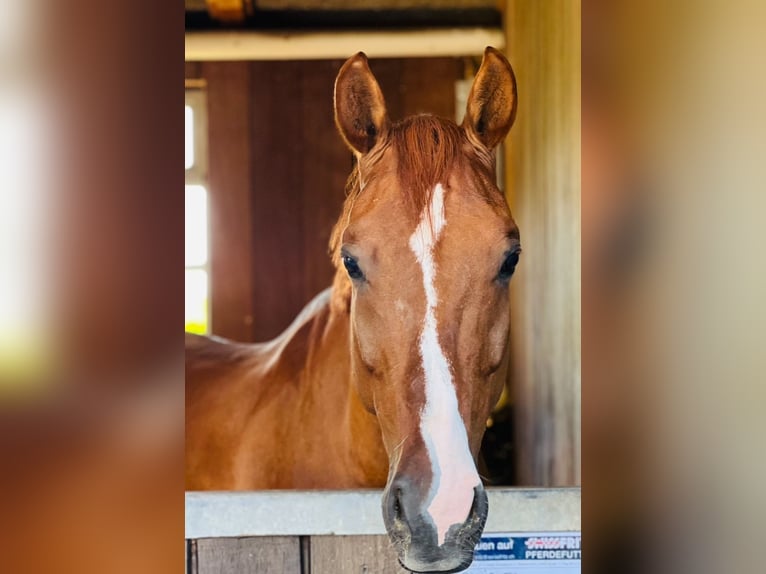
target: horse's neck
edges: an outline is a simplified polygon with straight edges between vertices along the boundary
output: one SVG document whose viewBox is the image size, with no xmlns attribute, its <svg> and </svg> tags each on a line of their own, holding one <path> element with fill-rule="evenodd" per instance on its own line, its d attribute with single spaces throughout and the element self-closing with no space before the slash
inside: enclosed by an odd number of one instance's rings
<svg viewBox="0 0 766 574">
<path fill-rule="evenodd" d="M 348 474 L 346 486 L 383 486 L 386 480 L 388 463 L 376 417 L 365 410 L 358 397 L 351 377 L 350 356 L 350 319 L 347 311 L 331 304 L 331 294 L 328 289 L 308 304 L 280 339 L 272 343 L 279 345 L 280 363 L 289 363 L 289 368 L 299 369 L 300 391 L 298 406 L 301 425 L 299 440 L 310 457 L 316 455 L 325 465 L 330 454 L 334 455 L 339 467 L 336 472 Z M 324 442 L 322 452 L 316 452 L 319 436 Z"/>
</svg>

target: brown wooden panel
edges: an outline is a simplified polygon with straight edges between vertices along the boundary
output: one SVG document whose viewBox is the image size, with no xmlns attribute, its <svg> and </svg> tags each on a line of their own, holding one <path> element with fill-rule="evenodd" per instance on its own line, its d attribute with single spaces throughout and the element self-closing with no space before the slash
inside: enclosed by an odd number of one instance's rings
<svg viewBox="0 0 766 574">
<path fill-rule="evenodd" d="M 299 537 L 254 537 L 252 538 L 221 538 L 201 539 L 197 541 L 198 574 L 301 574 Z"/>
<path fill-rule="evenodd" d="M 351 168 L 351 157 L 334 128 L 332 100 L 334 79 L 341 62 L 256 62 L 251 64 L 254 81 L 252 89 L 252 150 L 251 154 L 253 218 L 254 235 L 252 245 L 253 265 L 254 333 L 257 340 L 269 339 L 280 333 L 311 298 L 331 283 L 333 270 L 328 253 L 329 233 L 339 214 L 344 197 L 345 180 Z"/>
<path fill-rule="evenodd" d="M 251 70 L 246 62 L 211 62 L 203 64 L 203 75 L 207 82 L 209 151 L 209 173 L 211 269 L 211 327 L 214 334 L 242 341 L 253 341 L 252 260 L 251 179 L 250 162 L 251 136 L 249 131 Z"/>
<path fill-rule="evenodd" d="M 253 113 L 250 128 L 253 134 L 251 151 L 253 219 L 254 236 L 251 245 L 252 254 L 253 294 L 255 310 L 254 331 L 256 340 L 270 339 L 282 331 L 289 321 L 285 309 L 295 309 L 302 296 L 303 264 L 302 241 L 303 228 L 299 223 L 301 212 L 301 154 L 305 146 L 302 125 L 303 110 L 300 104 L 300 69 L 295 62 L 257 62 L 250 65 L 254 80 L 251 95 Z"/>
<path fill-rule="evenodd" d="M 430 113 L 451 119 L 454 119 L 455 82 L 463 76 L 463 61 L 458 58 L 410 58 L 406 59 L 372 59 L 370 64 L 384 94 L 390 119 L 396 121 L 413 114 Z"/>
<path fill-rule="evenodd" d="M 311 574 L 407 574 L 407 571 L 400 567 L 395 553 L 387 536 L 315 536 L 311 538 Z"/>
<path fill-rule="evenodd" d="M 202 63 L 198 62 L 185 61 L 184 65 L 185 67 L 185 79 L 198 79 L 202 78 Z"/>
<path fill-rule="evenodd" d="M 512 284 L 512 317 L 513 385 L 517 426 L 516 433 L 519 452 L 518 477 L 523 485 L 562 486 L 578 484 L 580 479 L 580 2 L 568 0 L 537 2 L 511 0 L 508 6 L 508 55 L 518 81 L 519 105 L 516 122 L 506 144 L 507 189 L 514 217 L 519 224 L 524 252 Z"/>
<path fill-rule="evenodd" d="M 455 113 L 455 82 L 463 76 L 463 63 L 461 59 L 453 58 L 413 58 L 402 60 L 402 75 L 401 82 L 403 93 L 404 107 L 403 111 L 404 115 L 411 115 L 425 113 L 431 113 L 449 119 L 454 119 Z"/>
</svg>

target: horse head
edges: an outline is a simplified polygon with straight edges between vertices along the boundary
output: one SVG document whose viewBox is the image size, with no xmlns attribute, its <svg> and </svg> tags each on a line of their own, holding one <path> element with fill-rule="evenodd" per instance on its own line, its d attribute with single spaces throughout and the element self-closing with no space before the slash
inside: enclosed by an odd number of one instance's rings
<svg viewBox="0 0 766 574">
<path fill-rule="evenodd" d="M 378 420 L 389 461 L 388 479 L 383 498 L 383 518 L 403 566 L 415 572 L 459 571 L 470 565 L 488 513 L 487 497 L 477 470 L 476 461 L 487 420 L 503 389 L 508 367 L 509 309 L 509 283 L 520 254 L 519 233 L 502 192 L 497 188 L 494 152 L 511 128 L 516 112 L 516 82 L 510 65 L 500 52 L 488 47 L 468 98 L 463 124 L 425 114 L 394 122 L 389 120 L 383 95 L 363 53 L 353 56 L 342 67 L 335 83 L 335 116 L 338 129 L 357 159 L 343 212 L 333 233 L 332 250 L 337 269 L 332 304 L 349 312 L 352 377 L 361 402 Z"/>
</svg>

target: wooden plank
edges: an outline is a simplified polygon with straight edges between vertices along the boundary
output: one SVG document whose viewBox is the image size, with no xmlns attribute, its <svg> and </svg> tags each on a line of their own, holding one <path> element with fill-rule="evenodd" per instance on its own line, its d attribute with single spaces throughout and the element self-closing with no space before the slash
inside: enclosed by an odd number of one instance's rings
<svg viewBox="0 0 766 574">
<path fill-rule="evenodd" d="M 404 116 L 428 113 L 449 119 L 453 119 L 455 114 L 455 84 L 463 75 L 463 60 L 458 58 L 407 58 L 402 61 L 402 74 L 399 82 L 403 90 L 404 110 Z"/>
<path fill-rule="evenodd" d="M 507 13 L 508 55 L 518 81 L 519 103 L 516 124 L 511 131 L 506 147 L 507 190 L 513 214 L 520 228 L 524 253 L 512 285 L 512 333 L 513 389 L 517 424 L 516 431 L 519 453 L 518 475 L 520 484 L 542 486 L 571 486 L 580 482 L 580 0 L 552 0 L 544 2 L 511 0 Z"/>
<path fill-rule="evenodd" d="M 436 10 L 443 9 L 497 9 L 498 0 L 361 0 L 254 0 L 255 6 L 259 9 L 288 10 L 391 10 L 424 9 Z"/>
<path fill-rule="evenodd" d="M 208 174 L 210 203 L 211 291 L 211 329 L 214 334 L 245 342 L 253 341 L 252 288 L 253 284 L 251 247 L 252 241 L 250 149 L 249 119 L 250 115 L 250 70 L 246 63 L 203 63 L 202 74 L 207 83 L 209 152 L 208 157 Z"/>
<path fill-rule="evenodd" d="M 335 77 L 342 61 L 304 62 L 252 62 L 251 67 L 254 83 L 250 98 L 252 105 L 251 133 L 252 217 L 254 238 L 252 242 L 254 333 L 256 340 L 267 340 L 281 333 L 310 299 L 331 284 L 334 271 L 328 253 L 329 234 L 340 213 L 344 197 L 345 181 L 352 168 L 351 155 L 343 143 L 334 125 L 332 96 Z"/>
<path fill-rule="evenodd" d="M 202 63 L 200 62 L 185 61 L 185 80 L 197 80 L 202 78 Z"/>
<path fill-rule="evenodd" d="M 251 245 L 253 282 L 254 326 L 255 339 L 261 341 L 271 339 L 283 331 L 307 301 L 303 296 L 304 261 L 303 236 L 306 230 L 295 221 L 302 216 L 303 180 L 308 176 L 301 171 L 302 155 L 312 150 L 306 140 L 316 135 L 307 133 L 302 126 L 304 114 L 300 77 L 303 68 L 300 62 L 255 62 L 250 65 L 254 81 L 250 95 L 252 110 L 250 128 L 252 149 L 248 160 L 252 171 L 252 222 L 254 235 Z M 324 187 L 319 183 L 316 189 L 317 194 L 324 195 Z"/>
<path fill-rule="evenodd" d="M 301 574 L 299 537 L 260 537 L 258 538 L 219 538 L 201 539 L 197 541 L 198 574 Z"/>
<path fill-rule="evenodd" d="M 472 56 L 481 55 L 488 44 L 502 50 L 505 45 L 505 36 L 499 28 L 448 28 L 404 30 L 330 31 L 313 32 L 259 31 L 221 31 L 187 32 L 185 36 L 185 59 L 192 61 L 308 60 L 346 58 L 361 50 L 372 58 Z"/>
<path fill-rule="evenodd" d="M 375 536 L 315 536 L 311 538 L 311 574 L 409 574 L 399 564 L 394 550 L 387 536 L 383 535 Z"/>
</svg>

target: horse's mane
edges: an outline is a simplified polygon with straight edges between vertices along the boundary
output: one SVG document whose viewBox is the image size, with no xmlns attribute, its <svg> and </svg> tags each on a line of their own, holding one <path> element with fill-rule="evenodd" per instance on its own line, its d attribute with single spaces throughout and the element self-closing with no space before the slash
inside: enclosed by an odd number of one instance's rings
<svg viewBox="0 0 766 574">
<path fill-rule="evenodd" d="M 437 184 L 446 182 L 451 172 L 461 168 L 470 162 L 480 168 L 474 171 L 483 174 L 491 174 L 494 166 L 494 156 L 487 150 L 478 148 L 469 141 L 464 130 L 453 122 L 436 116 L 424 114 L 409 117 L 389 126 L 385 137 L 364 157 L 362 169 L 357 165 L 348 178 L 346 186 L 346 198 L 341 215 L 332 232 L 329 247 L 336 273 L 333 289 L 332 304 L 339 309 L 349 309 L 351 284 L 340 262 L 341 239 L 355 201 L 365 188 L 378 174 L 377 166 L 387 149 L 392 148 L 396 156 L 396 167 L 398 180 L 404 183 L 402 200 L 408 203 L 412 213 L 419 214 L 430 205 L 434 188 Z M 499 194 L 485 194 L 488 202 L 495 203 L 505 200 Z M 483 191 L 492 186 L 477 186 Z"/>
</svg>

